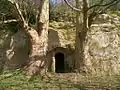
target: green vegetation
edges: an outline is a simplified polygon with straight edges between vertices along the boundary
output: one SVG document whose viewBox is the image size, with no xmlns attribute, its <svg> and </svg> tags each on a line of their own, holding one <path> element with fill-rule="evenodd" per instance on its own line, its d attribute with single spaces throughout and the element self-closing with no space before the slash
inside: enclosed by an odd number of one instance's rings
<svg viewBox="0 0 120 90">
<path fill-rule="evenodd" d="M 1 75 L 0 76 L 0 90 L 42 90 L 40 89 L 45 90 L 66 90 L 95 90 L 99 89 L 100 90 L 120 90 L 120 75 L 89 75 L 91 74 L 85 75 L 78 75 L 74 73 L 68 74 L 67 73 L 60 77 L 60 74 L 54 74 L 46 73 L 48 74 L 42 77 L 38 76 L 34 76 L 34 77 L 31 81 L 26 75 L 25 76 L 23 71 L 17 70 L 18 71 L 9 72 L 5 72 Z"/>
<path fill-rule="evenodd" d="M 49 10 L 50 14 L 50 21 L 59 21 L 57 22 L 62 21 L 66 21 L 73 22 L 74 24 L 75 20 L 76 15 L 72 9 L 68 7 L 65 3 L 61 3 L 56 5 L 55 6 L 50 3 L 50 12 Z"/>
<path fill-rule="evenodd" d="M 75 33 L 76 33 L 75 29 L 75 25 L 73 23 L 67 22 L 59 22 L 53 21 L 49 23 L 49 27 L 54 29 L 55 30 L 59 32 L 57 33 L 59 33 L 64 37 L 61 37 L 65 40 L 70 42 L 72 48 L 74 48 L 75 40 Z"/>
<path fill-rule="evenodd" d="M 120 11 L 111 11 L 113 10 L 109 11 L 110 13 L 111 14 L 116 15 L 120 17 Z"/>
<path fill-rule="evenodd" d="M 65 88 L 63 87 L 68 88 L 75 88 L 73 87 L 72 87 L 72 83 L 71 83 L 67 80 L 60 78 L 49 78 L 45 77 L 42 79 L 43 78 L 39 76 L 35 76 L 32 80 L 28 80 L 30 79 L 26 77 L 28 76 L 25 76 L 23 72 L 19 71 L 13 71 L 15 72 L 10 73 L 12 72 L 3 73 L 5 74 L 0 75 L 0 90 L 2 89 L 9 90 L 36 90 L 40 89 L 38 90 L 44 89 L 42 90 L 46 89 L 45 90 L 49 89 L 56 90 L 56 88 Z"/>
</svg>

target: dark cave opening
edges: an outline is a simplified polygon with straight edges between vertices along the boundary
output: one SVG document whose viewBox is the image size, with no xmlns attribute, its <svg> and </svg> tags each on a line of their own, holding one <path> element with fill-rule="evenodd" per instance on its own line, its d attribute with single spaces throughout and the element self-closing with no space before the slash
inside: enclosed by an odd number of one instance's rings
<svg viewBox="0 0 120 90">
<path fill-rule="evenodd" d="M 58 73 L 64 73 L 65 72 L 64 61 L 64 54 L 59 52 L 60 53 L 56 53 L 55 56 L 55 72 Z"/>
</svg>

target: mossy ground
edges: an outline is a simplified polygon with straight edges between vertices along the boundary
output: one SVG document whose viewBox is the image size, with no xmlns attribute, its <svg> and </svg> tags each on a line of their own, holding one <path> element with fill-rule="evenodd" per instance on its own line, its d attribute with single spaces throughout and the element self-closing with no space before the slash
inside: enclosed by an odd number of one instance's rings
<svg viewBox="0 0 120 90">
<path fill-rule="evenodd" d="M 10 72 L 4 73 L 1 75 L 0 76 L 0 90 L 59 90 L 63 89 L 62 90 L 66 88 L 67 89 L 72 90 L 75 88 L 73 87 L 71 82 L 68 81 L 70 80 L 54 77 L 56 78 L 52 77 L 53 78 L 49 77 L 50 78 L 43 76 L 43 78 L 40 76 L 33 76 L 35 77 L 30 80 L 23 72 L 19 71 L 13 71 L 15 72 Z"/>
<path fill-rule="evenodd" d="M 120 90 L 120 75 L 78 75 L 74 73 L 57 74 L 51 74 L 51 76 L 49 78 L 47 77 L 42 78 L 41 76 L 36 76 L 31 80 L 21 71 L 15 71 L 11 72 L 6 72 L 0 75 L 0 90 Z M 73 81 L 72 76 L 73 74 L 74 79 Z M 76 77 L 77 79 L 78 80 L 74 81 Z"/>
</svg>

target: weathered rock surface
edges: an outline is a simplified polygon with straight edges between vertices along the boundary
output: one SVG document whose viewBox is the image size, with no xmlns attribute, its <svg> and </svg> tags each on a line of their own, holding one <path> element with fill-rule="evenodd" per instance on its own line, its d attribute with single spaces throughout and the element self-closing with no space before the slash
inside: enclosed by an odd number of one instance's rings
<svg viewBox="0 0 120 90">
<path fill-rule="evenodd" d="M 48 40 L 48 50 L 50 51 L 55 48 L 58 47 L 68 48 L 72 48 L 73 49 L 74 48 L 74 44 L 75 42 L 68 39 L 67 40 L 65 35 L 68 33 L 63 29 L 57 29 L 51 28 L 49 29 Z M 69 33 L 69 37 L 70 36 L 74 38 L 76 36 L 72 36 L 73 34 L 73 33 Z M 72 30 L 72 32 L 73 32 L 73 31 Z M 74 34 L 74 35 L 75 35 L 76 34 Z"/>
<path fill-rule="evenodd" d="M 89 32 L 88 33 L 86 42 L 85 51 L 85 57 L 87 69 L 89 72 L 98 73 L 98 74 L 101 73 L 119 73 L 120 71 L 120 28 L 116 27 L 116 25 L 108 23 L 102 23 L 98 24 L 93 24 Z"/>
<path fill-rule="evenodd" d="M 48 59 L 50 63 L 51 64 L 47 67 L 49 67 L 49 71 L 51 71 L 55 72 L 55 61 L 56 63 L 55 59 L 55 55 L 58 53 L 60 53 L 64 55 L 64 70 L 65 68 L 64 72 L 69 72 L 73 70 L 74 64 L 74 52 L 72 52 L 73 48 L 72 50 L 71 44 L 75 43 L 68 40 L 66 40 L 64 35 L 65 33 L 65 31 L 64 30 L 56 29 L 56 30 L 52 28 L 50 30 L 49 28 L 48 41 Z M 62 63 L 61 65 L 63 65 Z"/>
<path fill-rule="evenodd" d="M 103 72 L 110 73 L 119 73 L 120 71 L 120 22 L 118 17 L 112 17 L 108 15 L 104 15 L 99 17 L 98 22 L 96 20 L 95 24 L 93 24 L 87 35 L 85 49 L 85 62 L 86 68 L 89 72 L 98 73 L 105 73 Z M 29 55 L 28 54 L 30 50 L 30 44 L 27 36 L 23 31 L 19 31 L 12 36 L 12 37 L 10 36 L 6 38 L 5 37 L 2 38 L 0 37 L 1 42 L 5 42 L 5 44 L 0 46 L 0 69 L 3 68 L 3 63 L 5 69 L 13 69 L 21 67 L 25 64 L 28 59 Z M 53 52 L 57 52 L 59 51 L 54 51 L 55 48 L 67 48 L 68 50 L 69 46 L 70 45 L 74 45 L 74 42 L 68 39 L 69 37 L 65 36 L 67 31 L 64 31 L 64 29 L 60 31 L 60 29 L 56 29 L 50 28 L 49 32 L 48 41 L 48 50 Z M 71 32 L 67 34 L 72 36 L 69 36 L 71 37 L 75 37 L 75 34 L 71 33 Z M 52 56 L 51 53 L 49 58 L 52 58 L 53 54 Z M 65 55 L 67 56 L 67 57 L 66 61 L 69 57 L 69 55 Z M 101 18 L 104 16 L 104 17 L 102 20 Z M 75 31 L 71 31 L 73 32 L 75 33 Z M 61 51 L 59 49 L 57 50 Z M 65 38 L 67 37 L 67 39 Z M 3 39 L 5 38 L 5 40 Z M 102 21 L 99 21 L 100 20 Z"/>
<path fill-rule="evenodd" d="M 22 31 L 18 31 L 18 32 L 12 35 L 13 36 L 9 35 L 4 43 L 3 47 L 0 49 L 1 51 L 0 57 L 1 65 L 0 64 L 1 68 L 2 70 L 2 68 L 7 69 L 14 69 L 19 68 L 25 65 L 28 59 L 30 50 L 30 44 L 27 34 L 26 34 Z"/>
</svg>

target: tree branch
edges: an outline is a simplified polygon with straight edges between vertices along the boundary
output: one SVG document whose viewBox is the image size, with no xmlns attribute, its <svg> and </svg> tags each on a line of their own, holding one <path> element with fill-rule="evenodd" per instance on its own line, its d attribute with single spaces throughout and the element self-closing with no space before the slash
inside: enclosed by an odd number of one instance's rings
<svg viewBox="0 0 120 90">
<path fill-rule="evenodd" d="M 105 11 L 109 8 L 113 6 L 114 5 L 115 5 L 119 2 L 120 2 L 119 0 L 118 1 L 116 0 L 116 2 L 110 4 L 103 10 Z"/>
<path fill-rule="evenodd" d="M 18 20 L 14 19 L 12 20 L 0 21 L 0 24 L 5 24 L 13 22 L 18 22 Z"/>
<path fill-rule="evenodd" d="M 68 2 L 68 0 L 64 0 L 67 5 L 74 10 L 78 12 L 79 12 L 83 11 L 75 7 Z"/>
<path fill-rule="evenodd" d="M 87 3 L 87 0 L 83 0 L 83 27 L 87 28 L 88 27 L 87 19 L 88 19 L 88 3 Z M 87 27 L 86 26 L 87 26 Z M 86 29 L 85 30 L 86 30 Z"/>
<path fill-rule="evenodd" d="M 24 18 L 19 6 L 18 3 L 14 2 L 14 3 L 19 14 L 24 24 L 24 28 L 26 26 L 28 26 L 28 25 Z"/>
<path fill-rule="evenodd" d="M 120 1 L 118 0 L 115 1 L 113 0 L 113 3 L 111 0 L 111 3 L 106 4 L 107 6 L 103 9 L 99 9 L 99 8 L 95 11 L 94 9 L 93 12 L 90 13 L 88 17 L 88 26 L 90 27 L 93 21 L 93 18 L 97 16 L 98 15 L 103 14 L 107 9 L 116 4 Z M 101 0 L 101 4 L 103 1 L 105 0 Z"/>
<path fill-rule="evenodd" d="M 100 4 L 104 1 L 102 0 L 101 0 L 99 4 L 96 4 L 88 8 L 89 11 L 91 9 L 99 6 L 100 7 L 108 6 L 109 5 L 116 2 L 119 2 L 119 0 L 112 0 L 111 2 L 104 4 Z"/>
<path fill-rule="evenodd" d="M 23 23 L 24 27 L 28 27 L 28 24 L 25 20 L 21 11 L 19 6 L 17 2 L 9 0 L 12 4 L 14 4 L 20 17 Z"/>
</svg>

